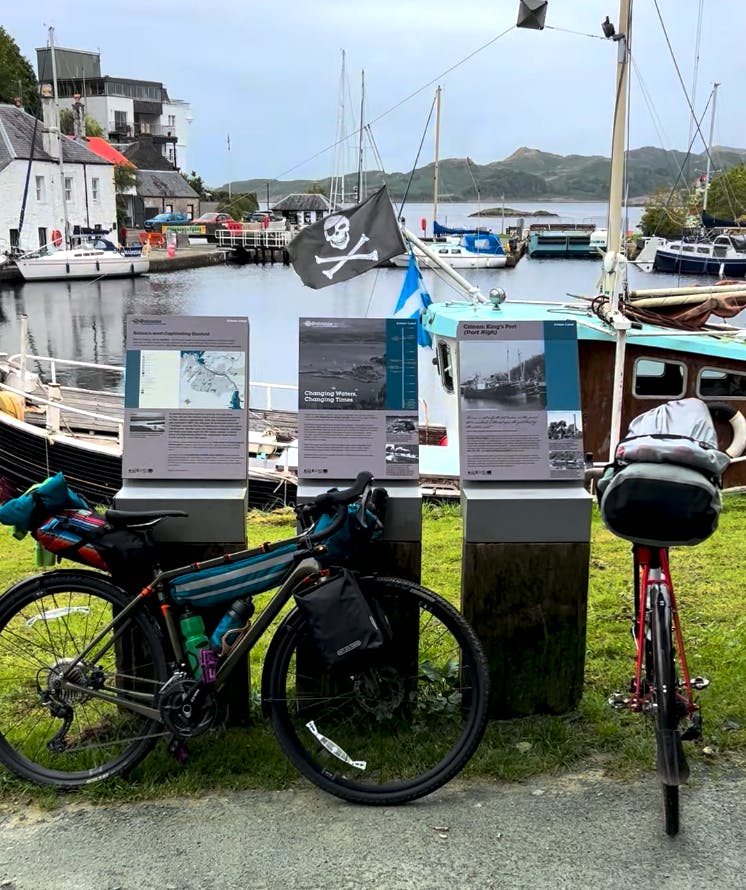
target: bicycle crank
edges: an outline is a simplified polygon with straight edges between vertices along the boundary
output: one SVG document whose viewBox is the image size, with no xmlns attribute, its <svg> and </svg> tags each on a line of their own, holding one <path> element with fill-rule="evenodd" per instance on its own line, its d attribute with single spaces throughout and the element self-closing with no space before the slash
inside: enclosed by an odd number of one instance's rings
<svg viewBox="0 0 746 890">
<path fill-rule="evenodd" d="M 217 714 L 217 702 L 213 693 L 201 684 L 182 673 L 177 673 L 170 678 L 163 687 L 158 697 L 158 705 L 162 721 L 178 741 L 204 734 L 213 724 Z"/>
</svg>

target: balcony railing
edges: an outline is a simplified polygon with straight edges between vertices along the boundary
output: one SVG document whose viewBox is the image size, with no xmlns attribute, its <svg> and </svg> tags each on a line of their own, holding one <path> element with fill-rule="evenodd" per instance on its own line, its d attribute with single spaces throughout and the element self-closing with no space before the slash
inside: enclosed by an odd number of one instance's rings
<svg viewBox="0 0 746 890">
<path fill-rule="evenodd" d="M 124 121 L 124 122 L 110 121 L 108 127 L 109 133 L 128 138 L 136 138 L 142 135 L 150 135 L 161 138 L 167 141 L 177 142 L 176 126 L 170 126 L 157 123 Z"/>
</svg>

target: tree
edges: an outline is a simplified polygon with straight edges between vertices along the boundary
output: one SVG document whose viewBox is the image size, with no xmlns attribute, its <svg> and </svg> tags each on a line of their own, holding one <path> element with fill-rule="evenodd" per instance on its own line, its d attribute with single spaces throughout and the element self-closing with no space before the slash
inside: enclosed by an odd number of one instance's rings
<svg viewBox="0 0 746 890">
<path fill-rule="evenodd" d="M 200 200 L 208 200 L 209 193 L 206 189 L 203 179 L 193 169 L 190 175 L 184 177 L 187 182 L 199 196 Z"/>
<path fill-rule="evenodd" d="M 115 165 L 114 170 L 114 179 L 116 199 L 117 227 L 120 228 L 124 223 L 127 207 L 126 195 L 130 190 L 136 186 L 137 179 L 135 167 L 129 164 L 120 163 Z"/>
<path fill-rule="evenodd" d="M 746 165 L 742 164 L 712 178 L 708 191 L 708 202 L 707 211 L 715 217 L 739 221 L 746 217 Z"/>
<path fill-rule="evenodd" d="M 668 193 L 657 192 L 645 209 L 641 217 L 639 226 L 644 236 L 656 236 L 669 239 L 681 237 L 683 231 L 686 227 L 690 212 L 686 205 L 683 195 L 675 196 L 671 199 Z"/>
<path fill-rule="evenodd" d="M 71 108 L 62 108 L 59 112 L 59 122 L 61 132 L 66 135 L 74 135 L 74 114 Z M 103 131 L 98 121 L 87 113 L 84 118 L 84 135 L 88 137 L 99 137 L 103 135 Z"/>
<path fill-rule="evenodd" d="M 0 27 L 0 103 L 14 104 L 16 97 L 20 97 L 22 106 L 30 113 L 39 115 L 40 107 L 38 83 L 33 68 L 26 58 L 22 56 L 17 44 L 4 28 Z"/>
<path fill-rule="evenodd" d="M 250 193 L 233 195 L 229 200 L 226 193 L 224 199 L 219 201 L 217 209 L 222 212 L 228 212 L 236 219 L 240 220 L 243 214 L 248 214 L 258 209 L 258 202 L 255 193 Z"/>
<path fill-rule="evenodd" d="M 318 194 L 326 196 L 326 191 L 321 182 L 314 182 L 309 186 L 307 190 L 307 194 Z"/>
</svg>

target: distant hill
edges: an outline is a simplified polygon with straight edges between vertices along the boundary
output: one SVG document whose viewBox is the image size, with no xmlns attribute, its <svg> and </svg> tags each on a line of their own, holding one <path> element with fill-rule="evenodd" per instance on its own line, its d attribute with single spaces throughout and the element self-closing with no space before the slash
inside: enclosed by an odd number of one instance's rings
<svg viewBox="0 0 746 890">
<path fill-rule="evenodd" d="M 522 146 L 503 160 L 480 165 L 462 158 L 443 159 L 439 163 L 439 201 L 476 202 L 478 187 L 480 203 L 486 204 L 509 200 L 536 201 L 540 200 L 601 201 L 607 199 L 611 159 L 602 156 L 558 155 Z M 628 193 L 630 198 L 639 198 L 692 180 L 706 169 L 706 154 L 690 155 L 687 179 L 679 179 L 679 171 L 686 158 L 685 152 L 643 147 L 628 152 Z M 365 173 L 368 193 L 386 182 L 393 201 L 401 200 L 412 171 L 382 174 L 379 170 Z M 408 194 L 408 201 L 420 203 L 432 202 L 434 163 L 416 169 Z M 287 194 L 307 191 L 311 185 L 320 186 L 329 194 L 330 178 L 320 180 L 270 181 L 270 202 L 274 203 Z M 746 149 L 715 147 L 713 151 L 713 171 L 718 172 L 746 162 Z M 253 179 L 231 182 L 232 193 L 255 192 L 262 203 L 266 194 L 267 179 Z M 351 174 L 347 181 L 346 191 L 353 196 L 357 177 Z"/>
</svg>

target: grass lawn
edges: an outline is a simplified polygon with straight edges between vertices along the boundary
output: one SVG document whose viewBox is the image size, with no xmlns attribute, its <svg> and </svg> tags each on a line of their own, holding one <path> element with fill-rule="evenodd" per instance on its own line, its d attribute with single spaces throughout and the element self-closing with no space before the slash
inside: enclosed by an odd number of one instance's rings
<svg viewBox="0 0 746 890">
<path fill-rule="evenodd" d="M 593 767 L 622 778 L 644 772 L 653 775 L 654 743 L 651 726 L 639 716 L 608 708 L 608 693 L 626 688 L 634 671 L 634 647 L 629 628 L 632 611 L 630 544 L 615 538 L 603 528 L 596 511 L 593 518 L 584 695 L 577 711 L 561 716 L 539 716 L 491 723 L 481 746 L 465 771 L 465 776 L 513 780 L 544 772 Z M 746 496 L 737 493 L 724 495 L 724 511 L 717 534 L 698 547 L 672 550 L 671 564 L 691 673 L 709 676 L 712 686 L 700 694 L 705 732 L 704 741 L 685 745 L 694 773 L 746 762 L 746 703 L 742 694 L 746 665 L 746 617 L 742 589 L 743 550 L 746 539 Z M 220 789 L 279 788 L 301 781 L 280 752 L 268 727 L 258 714 L 250 727 L 220 730 L 189 743 L 190 759 L 180 767 L 160 745 L 127 779 L 118 779 L 78 792 L 83 799 L 132 800 Z M 424 506 L 422 582 L 457 604 L 460 599 L 461 519 L 456 506 Z M 7 529 L 0 528 L 0 591 L 35 571 L 32 540 L 15 541 Z M 290 536 L 294 529 L 291 510 L 268 514 L 254 513 L 249 517 L 250 543 Z M 0 800 L 32 799 L 39 804 L 53 806 L 59 795 L 17 781 L 0 766 Z M 252 680 L 255 688 L 261 677 L 261 652 L 252 657 Z"/>
</svg>

